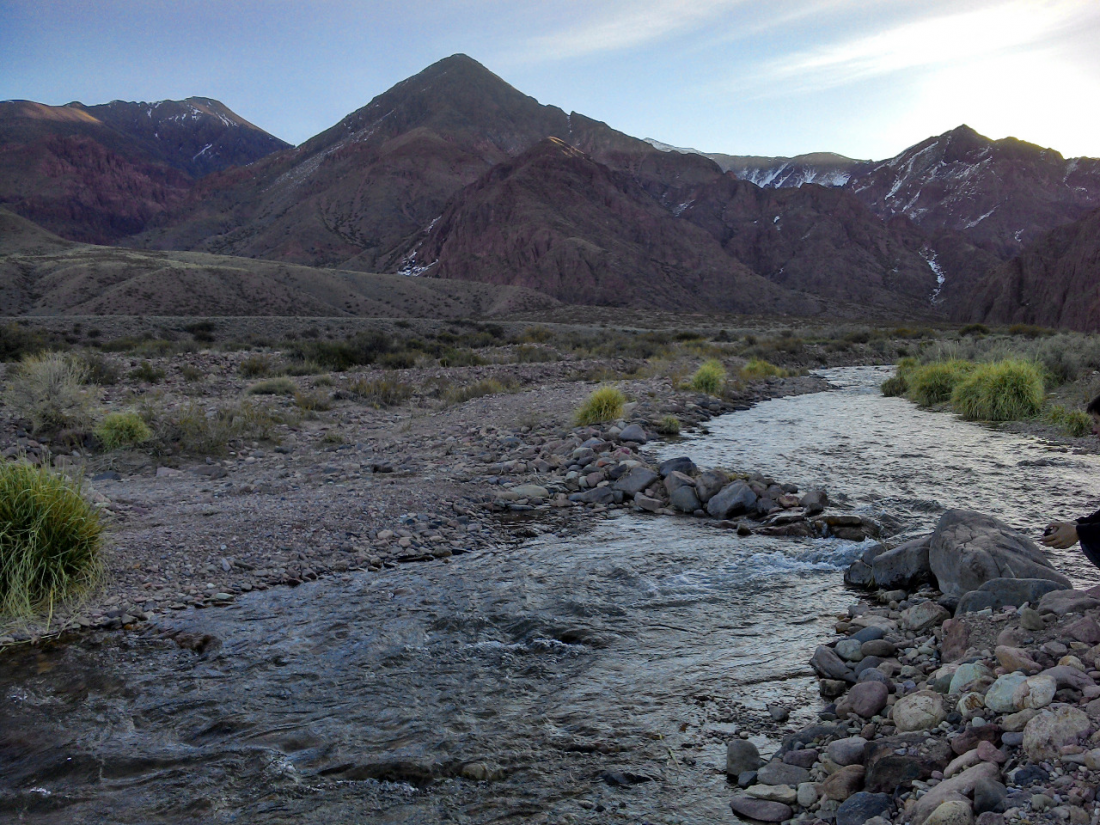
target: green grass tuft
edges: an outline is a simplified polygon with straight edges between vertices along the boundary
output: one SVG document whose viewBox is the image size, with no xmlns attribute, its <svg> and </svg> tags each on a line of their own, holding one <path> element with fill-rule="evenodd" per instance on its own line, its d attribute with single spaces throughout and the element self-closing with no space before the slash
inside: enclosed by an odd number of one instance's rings
<svg viewBox="0 0 1100 825">
<path fill-rule="evenodd" d="M 1032 418 L 1041 412 L 1044 396 L 1044 387 L 1041 369 L 1032 363 L 1012 360 L 1005 360 L 999 362 L 979 365 L 954 387 L 951 397 L 952 408 L 966 420 L 1005 421 Z"/>
<path fill-rule="evenodd" d="M 413 396 L 413 388 L 406 383 L 392 380 L 388 378 L 381 378 L 370 380 L 361 378 L 350 383 L 347 388 L 347 392 L 355 398 L 377 408 L 391 407 L 399 405 Z"/>
<path fill-rule="evenodd" d="M 152 430 L 139 415 L 133 412 L 118 412 L 108 414 L 95 429 L 95 434 L 103 445 L 106 450 L 113 450 L 137 445 L 151 440 L 153 436 Z"/>
<path fill-rule="evenodd" d="M 1072 437 L 1082 437 L 1090 434 L 1092 430 L 1092 418 L 1086 413 L 1079 410 L 1071 411 L 1060 405 L 1055 405 L 1048 408 L 1044 415 L 1045 420 L 1059 427 L 1068 435 Z"/>
<path fill-rule="evenodd" d="M 915 368 L 906 376 L 909 387 L 907 394 L 910 399 L 921 406 L 930 406 L 950 401 L 954 388 L 975 369 L 976 365 L 970 362 L 961 360 L 949 360 L 925 365 Z"/>
<path fill-rule="evenodd" d="M 665 415 L 656 423 L 656 432 L 662 435 L 679 435 L 681 431 L 681 422 L 675 415 Z"/>
<path fill-rule="evenodd" d="M 252 395 L 269 395 L 290 396 L 294 395 L 297 390 L 297 386 L 294 381 L 286 377 L 278 377 L 257 382 L 251 385 L 247 390 L 247 394 Z"/>
<path fill-rule="evenodd" d="M 690 385 L 693 390 L 713 395 L 719 394 L 726 380 L 726 371 L 721 362 L 716 359 L 711 359 L 704 362 L 693 375 Z"/>
<path fill-rule="evenodd" d="M 621 418 L 626 400 L 622 392 L 614 387 L 601 387 L 592 393 L 577 411 L 575 418 L 577 425 L 584 426 L 611 421 Z"/>
<path fill-rule="evenodd" d="M 95 582 L 101 570 L 100 551 L 102 528 L 97 511 L 81 497 L 78 484 L 57 473 L 22 462 L 0 465 L 0 613 L 17 618 L 27 617 L 42 609 L 51 611 L 58 602 L 82 592 Z"/>
<path fill-rule="evenodd" d="M 740 373 L 741 378 L 745 380 L 759 380 L 771 377 L 785 377 L 788 375 L 787 371 L 761 358 L 753 357 L 745 366 L 741 368 Z"/>
</svg>

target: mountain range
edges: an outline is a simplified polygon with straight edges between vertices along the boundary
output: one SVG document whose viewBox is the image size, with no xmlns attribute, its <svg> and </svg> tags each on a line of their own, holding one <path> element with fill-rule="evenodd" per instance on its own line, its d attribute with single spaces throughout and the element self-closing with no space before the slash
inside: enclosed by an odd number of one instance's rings
<svg viewBox="0 0 1100 825">
<path fill-rule="evenodd" d="M 266 260 L 279 264 L 507 286 L 532 290 L 560 302 L 743 313 L 1005 320 L 1097 329 L 1100 316 L 1073 295 L 1097 292 L 1096 229 L 1100 204 L 1100 159 L 1072 158 L 1012 138 L 992 141 L 964 126 L 930 138 L 883 162 L 862 161 L 824 153 L 782 159 L 709 154 L 630 137 L 594 119 L 537 102 L 465 55 L 455 55 L 398 84 L 301 146 L 289 147 L 212 100 L 49 107 L 23 101 L 0 102 L 0 204 L 70 240 Z"/>
</svg>

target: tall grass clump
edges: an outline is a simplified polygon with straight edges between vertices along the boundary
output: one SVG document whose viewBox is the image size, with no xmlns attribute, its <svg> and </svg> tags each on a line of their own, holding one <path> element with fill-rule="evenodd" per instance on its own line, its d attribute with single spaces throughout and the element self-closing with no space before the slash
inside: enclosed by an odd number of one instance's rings
<svg viewBox="0 0 1100 825">
<path fill-rule="evenodd" d="M 107 414 L 95 429 L 95 434 L 105 449 L 110 450 L 139 445 L 152 439 L 153 435 L 152 431 L 142 418 L 135 412 L 116 412 Z"/>
<path fill-rule="evenodd" d="M 1044 397 L 1043 373 L 1035 364 L 1022 361 L 1006 360 L 998 362 L 980 365 L 955 386 L 951 396 L 951 407 L 964 418 L 970 420 L 1007 421 L 1035 417 L 1041 410 Z"/>
<path fill-rule="evenodd" d="M 622 417 L 626 399 L 622 392 L 614 387 L 601 387 L 593 392 L 580 407 L 575 416 L 577 425 L 584 426 L 616 420 Z"/>
<path fill-rule="evenodd" d="M 253 384 L 247 389 L 247 394 L 252 395 L 268 395 L 291 396 L 297 391 L 297 386 L 293 381 L 286 377 L 277 377 L 260 381 Z"/>
<path fill-rule="evenodd" d="M 1068 435 L 1074 437 L 1082 437 L 1090 434 L 1092 430 L 1092 420 L 1088 414 L 1080 410 L 1067 410 L 1063 405 L 1055 405 L 1048 408 L 1044 415 L 1045 420 L 1059 427 Z"/>
<path fill-rule="evenodd" d="M 225 453 L 231 440 L 270 440 L 278 421 L 267 410 L 256 404 L 244 402 L 216 407 L 208 411 L 194 401 L 171 409 L 155 401 L 146 401 L 141 411 L 142 416 L 153 431 L 155 440 L 154 449 L 162 453 L 180 452 L 201 455 Z"/>
<path fill-rule="evenodd" d="M 99 556 L 102 528 L 97 511 L 81 497 L 78 485 L 61 475 L 25 462 L 0 465 L 0 613 L 13 617 L 27 617 L 42 609 L 51 610 L 57 602 L 81 592 L 95 582 L 101 568 Z"/>
<path fill-rule="evenodd" d="M 66 354 L 54 352 L 26 356 L 15 370 L 4 399 L 17 415 L 29 419 L 35 432 L 54 432 L 68 428 L 81 428 L 90 424 L 94 407 L 99 397 L 98 388 L 85 386 L 90 374 L 87 364 Z"/>
<path fill-rule="evenodd" d="M 976 365 L 969 361 L 951 360 L 927 364 L 916 368 L 907 376 L 908 386 L 907 397 L 921 406 L 930 406 L 951 401 L 953 391 L 958 384 L 974 371 Z"/>
<path fill-rule="evenodd" d="M 347 388 L 347 392 L 357 400 L 364 402 L 377 408 L 396 407 L 413 396 L 413 388 L 406 383 L 385 378 L 369 379 L 361 378 L 350 383 Z"/>
<path fill-rule="evenodd" d="M 903 396 L 909 391 L 909 381 L 913 373 L 919 365 L 916 359 L 911 357 L 906 357 L 899 360 L 896 366 L 895 375 L 885 381 L 881 386 L 881 393 L 887 397 L 898 397 Z"/>
<path fill-rule="evenodd" d="M 679 435 L 681 431 L 681 422 L 675 415 L 665 415 L 656 423 L 656 432 L 662 435 Z"/>
<path fill-rule="evenodd" d="M 719 394 L 726 380 L 726 370 L 720 361 L 716 359 L 711 359 L 704 362 L 693 375 L 690 385 L 693 390 L 713 395 Z"/>
<path fill-rule="evenodd" d="M 461 403 L 475 398 L 509 392 L 517 388 L 518 384 L 512 381 L 503 382 L 493 378 L 483 378 L 471 384 L 455 387 L 451 387 L 446 390 L 444 397 L 450 403 Z"/>
<path fill-rule="evenodd" d="M 745 380 L 759 380 L 771 377 L 784 377 L 788 374 L 786 370 L 775 365 L 768 361 L 754 356 L 740 371 L 740 376 Z"/>
</svg>

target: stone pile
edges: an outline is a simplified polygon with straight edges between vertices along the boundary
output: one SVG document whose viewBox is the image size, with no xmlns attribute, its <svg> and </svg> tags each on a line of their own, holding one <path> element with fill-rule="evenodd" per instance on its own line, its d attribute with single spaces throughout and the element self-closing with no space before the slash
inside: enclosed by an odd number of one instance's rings
<svg viewBox="0 0 1100 825">
<path fill-rule="evenodd" d="M 857 515 L 824 513 L 830 499 L 821 488 L 801 493 L 796 485 L 782 483 L 758 473 L 731 473 L 719 468 L 702 469 L 687 455 L 656 463 L 640 450 L 650 437 L 639 424 L 622 425 L 602 431 L 582 427 L 563 437 L 532 445 L 520 436 L 512 436 L 508 461 L 494 461 L 487 469 L 500 477 L 492 505 L 495 509 L 521 512 L 556 507 L 585 506 L 597 512 L 616 508 L 663 515 L 690 515 L 711 520 L 718 526 L 736 529 L 740 534 L 759 533 L 768 535 L 810 537 L 833 536 L 858 542 L 879 532 L 877 523 Z M 530 476 L 526 479 L 514 478 L 522 474 Z"/>
<path fill-rule="evenodd" d="M 827 703 L 817 724 L 785 737 L 778 753 L 766 764 L 750 743 L 737 739 L 728 746 L 727 772 L 742 788 L 730 805 L 739 816 L 759 821 L 887 825 L 1003 825 L 1014 822 L 1095 825 L 1100 819 L 1096 797 L 1100 768 L 1100 589 L 1075 590 L 1027 547 L 1027 540 L 993 519 L 962 511 L 945 514 L 933 536 L 891 551 L 872 546 L 861 562 L 893 587 L 878 590 L 876 602 L 853 605 L 835 626 L 841 638 L 817 648 L 811 661 Z M 1009 559 L 1034 578 L 1013 578 Z M 931 557 L 927 572 L 913 560 L 925 552 Z M 908 577 L 904 587 L 885 573 Z M 943 581 L 939 590 L 927 580 Z M 887 565 L 878 562 L 893 551 Z"/>
</svg>

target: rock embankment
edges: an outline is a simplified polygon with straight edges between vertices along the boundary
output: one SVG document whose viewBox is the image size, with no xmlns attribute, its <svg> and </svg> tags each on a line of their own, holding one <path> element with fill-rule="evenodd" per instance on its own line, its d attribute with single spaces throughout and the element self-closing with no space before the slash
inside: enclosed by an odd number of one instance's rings
<svg viewBox="0 0 1100 825">
<path fill-rule="evenodd" d="M 835 822 L 839 825 L 906 823 L 916 825 L 1002 825 L 1006 822 L 1044 822 L 1095 825 L 1100 819 L 1096 797 L 1100 774 L 1100 590 L 1074 591 L 1027 538 L 991 518 L 967 511 L 948 511 L 930 536 L 889 551 L 877 544 L 852 566 L 848 577 L 879 584 L 875 601 L 852 606 L 837 624 L 838 640 L 817 647 L 811 662 L 828 703 L 820 713 L 820 723 L 785 737 L 778 753 L 766 765 L 750 742 L 736 740 L 729 745 L 727 771 L 742 788 L 730 805 L 742 817 L 764 821 Z"/>
</svg>

